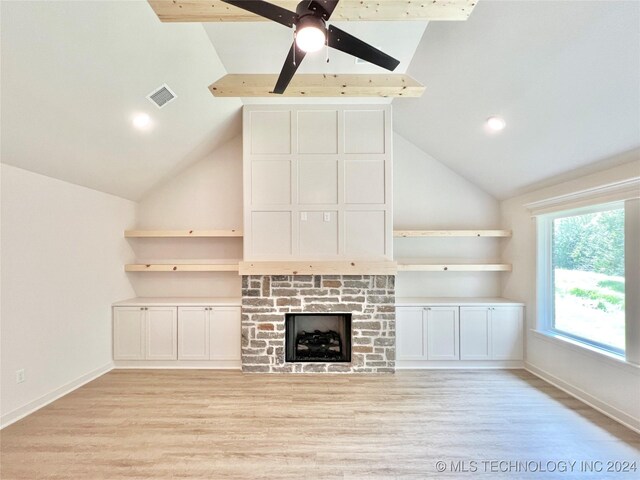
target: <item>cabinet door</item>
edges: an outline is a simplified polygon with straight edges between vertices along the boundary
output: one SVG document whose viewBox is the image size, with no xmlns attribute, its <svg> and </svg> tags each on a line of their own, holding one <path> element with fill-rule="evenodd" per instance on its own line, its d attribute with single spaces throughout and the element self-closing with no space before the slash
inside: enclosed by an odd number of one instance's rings
<svg viewBox="0 0 640 480">
<path fill-rule="evenodd" d="M 212 360 L 241 360 L 241 316 L 240 307 L 214 307 L 209 311 L 210 317 L 209 334 L 210 354 L 209 358 Z"/>
<path fill-rule="evenodd" d="M 490 324 L 490 309 L 487 307 L 460 307 L 460 360 L 489 360 L 491 357 Z"/>
<path fill-rule="evenodd" d="M 177 307 L 148 307 L 147 311 L 146 360 L 177 360 Z"/>
<path fill-rule="evenodd" d="M 209 307 L 178 307 L 178 360 L 209 360 Z"/>
<path fill-rule="evenodd" d="M 397 360 L 424 360 L 427 358 L 426 340 L 426 333 L 425 329 L 426 323 L 426 319 L 423 307 L 398 307 L 396 310 L 396 354 Z"/>
<path fill-rule="evenodd" d="M 113 312 L 114 316 L 113 321 L 113 356 L 114 360 L 143 360 L 145 357 L 145 323 L 146 313 L 142 307 L 114 307 Z"/>
<path fill-rule="evenodd" d="M 491 307 L 491 340 L 492 358 L 495 360 L 522 360 L 523 356 L 523 312 L 522 307 Z"/>
<path fill-rule="evenodd" d="M 428 360 L 455 360 L 459 359 L 459 353 L 458 349 L 459 339 L 459 328 L 458 307 L 427 307 L 427 356 Z"/>
</svg>

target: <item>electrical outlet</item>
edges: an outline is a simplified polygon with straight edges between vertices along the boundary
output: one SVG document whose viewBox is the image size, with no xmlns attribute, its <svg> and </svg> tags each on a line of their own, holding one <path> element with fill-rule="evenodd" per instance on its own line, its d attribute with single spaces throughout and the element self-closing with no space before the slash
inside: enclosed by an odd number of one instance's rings
<svg viewBox="0 0 640 480">
<path fill-rule="evenodd" d="M 331 220 L 331 213 L 329 212 L 324 212 L 324 222 L 330 222 Z"/>
<path fill-rule="evenodd" d="M 23 383 L 25 380 L 25 371 L 24 369 L 20 369 L 16 371 L 16 383 Z"/>
<path fill-rule="evenodd" d="M 301 212 L 301 221 L 307 221 L 307 212 Z"/>
</svg>

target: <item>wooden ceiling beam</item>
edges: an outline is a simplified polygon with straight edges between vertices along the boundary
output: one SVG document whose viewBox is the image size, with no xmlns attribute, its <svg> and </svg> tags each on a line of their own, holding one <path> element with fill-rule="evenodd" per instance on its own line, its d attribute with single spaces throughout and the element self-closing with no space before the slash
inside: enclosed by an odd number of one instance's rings
<svg viewBox="0 0 640 480">
<path fill-rule="evenodd" d="M 341 0 L 330 19 L 337 21 L 391 21 L 406 20 L 429 21 L 466 21 L 478 0 L 426 0 L 422 1 L 408 0 L 385 0 L 373 1 L 351 0 Z M 147 0 L 152 8 L 162 22 L 244 22 L 267 21 L 266 19 L 239 8 L 217 0 Z M 274 3 L 295 12 L 299 0 L 270 0 Z"/>
<path fill-rule="evenodd" d="M 283 95 L 271 93 L 278 78 L 278 74 L 228 74 L 209 86 L 211 93 L 217 97 L 366 97 L 419 97 L 424 93 L 425 87 L 409 76 L 404 74 L 299 74 L 295 75 Z"/>
</svg>

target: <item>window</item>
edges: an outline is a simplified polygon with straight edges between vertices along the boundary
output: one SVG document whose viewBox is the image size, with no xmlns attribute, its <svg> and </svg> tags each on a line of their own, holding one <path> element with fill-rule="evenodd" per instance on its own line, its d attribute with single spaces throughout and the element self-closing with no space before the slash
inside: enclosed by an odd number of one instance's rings
<svg viewBox="0 0 640 480">
<path fill-rule="evenodd" d="M 625 216 L 624 203 L 619 202 L 551 213 L 538 217 L 538 252 L 540 328 L 550 333 L 563 336 L 620 355 L 625 353 Z"/>
<path fill-rule="evenodd" d="M 625 348 L 625 260 L 624 255 L 625 217 L 624 204 L 610 204 L 576 211 L 562 212 L 546 217 L 550 238 L 550 280 L 548 296 L 551 302 L 548 330 L 622 355 Z"/>
<path fill-rule="evenodd" d="M 537 201 L 525 205 L 537 220 L 537 290 L 536 331 L 561 340 L 569 340 L 575 348 L 583 347 L 592 353 L 615 357 L 635 366 L 640 365 L 640 176 L 629 179 Z"/>
</svg>

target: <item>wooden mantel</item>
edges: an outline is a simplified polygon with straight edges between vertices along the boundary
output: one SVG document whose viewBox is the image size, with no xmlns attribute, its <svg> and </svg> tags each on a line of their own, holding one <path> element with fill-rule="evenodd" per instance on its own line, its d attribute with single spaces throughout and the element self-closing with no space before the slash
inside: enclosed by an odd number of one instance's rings
<svg viewBox="0 0 640 480">
<path fill-rule="evenodd" d="M 353 261 L 266 261 L 246 262 L 244 261 L 239 263 L 239 275 L 245 275 L 358 275 L 395 275 L 397 272 L 397 264 L 393 261 L 363 261 L 355 260 Z"/>
<path fill-rule="evenodd" d="M 430 0 L 426 1 L 404 0 L 365 1 L 359 0 L 341 0 L 333 14 L 331 20 L 338 21 L 400 21 L 404 20 L 427 21 L 462 21 L 467 20 L 478 0 Z M 148 0 L 151 7 L 162 22 L 246 22 L 267 21 L 264 18 L 218 0 Z M 299 0 L 270 0 L 271 2 L 291 11 L 295 11 Z"/>
</svg>

